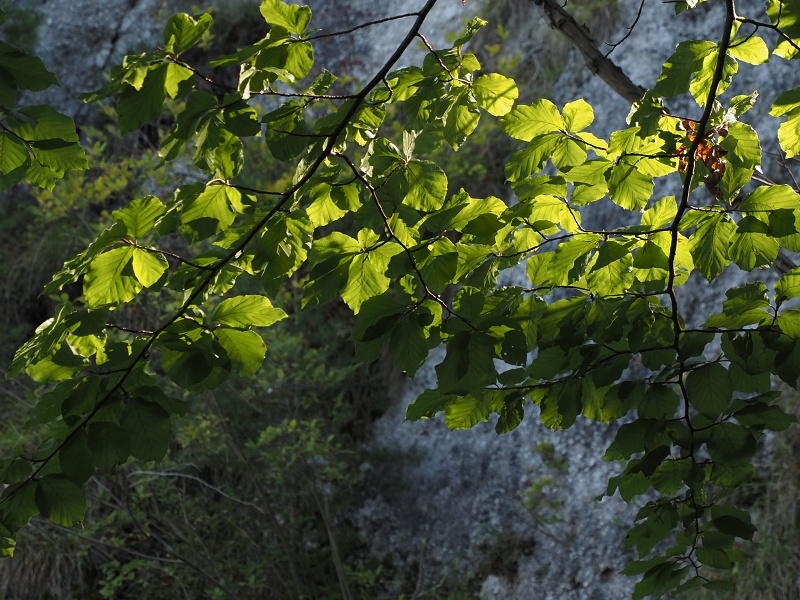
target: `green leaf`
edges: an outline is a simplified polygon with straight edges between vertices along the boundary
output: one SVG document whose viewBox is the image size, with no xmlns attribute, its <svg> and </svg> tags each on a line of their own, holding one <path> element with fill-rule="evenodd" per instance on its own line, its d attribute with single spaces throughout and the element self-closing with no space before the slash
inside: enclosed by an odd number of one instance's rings
<svg viewBox="0 0 800 600">
<path fill-rule="evenodd" d="M 798 7 L 796 0 L 766 0 L 767 13 L 771 22 L 778 27 L 789 39 L 779 37 L 778 42 L 773 53 L 776 55 L 786 59 L 795 59 L 798 55 L 797 45 L 799 47 L 800 35 L 800 7 Z"/>
<path fill-rule="evenodd" d="M 39 165 L 44 169 L 49 170 L 49 176 L 60 178 L 64 171 L 86 169 L 88 165 L 84 151 L 80 144 L 74 123 L 70 118 L 56 111 L 51 107 L 42 105 L 21 108 L 9 122 L 13 130 L 21 139 L 25 140 L 35 160 L 32 167 Z"/>
<path fill-rule="evenodd" d="M 219 329 L 214 332 L 214 337 L 226 353 L 232 364 L 243 376 L 252 376 L 258 371 L 266 355 L 266 347 L 263 340 L 259 334 L 253 331 L 242 331 L 231 329 Z"/>
<path fill-rule="evenodd" d="M 690 372 L 686 379 L 686 388 L 689 401 L 700 414 L 712 419 L 722 414 L 727 408 L 732 398 L 733 389 L 727 369 L 718 363 L 712 363 L 701 367 Z"/>
<path fill-rule="evenodd" d="M 563 118 L 566 125 L 566 129 L 572 132 L 578 132 L 583 130 L 593 122 L 595 117 L 592 107 L 583 98 L 575 101 L 567 103 L 564 107 L 563 112 Z"/>
<path fill-rule="evenodd" d="M 261 281 L 267 294 L 277 294 L 283 284 L 285 278 L 293 274 L 306 259 L 311 245 L 312 235 L 314 228 L 307 215 L 301 211 L 296 211 L 288 215 L 278 214 L 268 221 L 265 232 L 255 245 L 253 262 L 255 268 L 261 270 Z"/>
<path fill-rule="evenodd" d="M 342 298 L 356 315 L 365 301 L 375 296 L 381 295 L 388 289 L 390 282 L 389 278 L 385 275 L 385 265 L 381 265 L 381 261 L 375 259 L 375 253 L 365 253 L 353 257 L 347 271 L 347 284 L 341 292 Z"/>
<path fill-rule="evenodd" d="M 633 282 L 633 275 L 632 270 L 633 260 L 628 246 L 614 241 L 609 241 L 599 247 L 596 260 L 586 275 L 586 280 L 593 294 L 601 297 L 626 292 Z"/>
<path fill-rule="evenodd" d="M 115 466 L 126 462 L 130 455 L 130 443 L 127 432 L 118 425 L 112 422 L 98 421 L 90 424 L 88 430 L 88 441 L 92 454 L 94 464 L 103 471 L 111 471 Z"/>
<path fill-rule="evenodd" d="M 168 270 L 169 266 L 163 254 L 150 252 L 139 248 L 133 248 L 132 263 L 131 262 L 134 275 L 139 282 L 145 287 L 151 287 L 157 283 Z"/>
<path fill-rule="evenodd" d="M 683 489 L 686 485 L 685 481 L 689 480 L 691 472 L 691 465 L 688 461 L 674 460 L 667 460 L 657 468 L 652 478 L 653 487 L 663 494 L 671 495 L 676 493 Z"/>
<path fill-rule="evenodd" d="M 644 451 L 649 448 L 657 446 L 665 437 L 665 428 L 664 421 L 659 419 L 644 419 L 640 418 L 636 422 L 624 424 L 620 427 L 613 442 L 608 448 L 603 458 L 607 460 L 626 460 L 634 454 Z"/>
<path fill-rule="evenodd" d="M 504 131 L 513 138 L 529 142 L 535 137 L 557 131 L 567 130 L 566 124 L 553 103 L 545 99 L 541 99 L 528 106 L 518 106 L 503 117 L 501 123 Z"/>
<path fill-rule="evenodd" d="M 779 126 L 778 133 L 778 139 L 781 147 L 786 154 L 787 158 L 792 158 L 800 154 L 800 110 L 789 114 L 789 118 Z"/>
<path fill-rule="evenodd" d="M 273 307 L 269 299 L 263 296 L 251 295 L 243 295 L 225 299 L 217 305 L 212 316 L 212 322 L 223 324 L 233 327 L 244 328 L 252 326 L 259 327 L 267 327 L 288 316 L 282 309 Z"/>
<path fill-rule="evenodd" d="M 117 112 L 120 129 L 123 135 L 139 129 L 146 123 L 155 119 L 160 116 L 166 95 L 165 87 L 167 72 L 167 64 L 161 64 L 148 70 L 143 84 L 139 90 L 132 86 L 127 86 L 120 96 L 117 106 Z"/>
<path fill-rule="evenodd" d="M 445 139 L 455 151 L 463 144 L 467 137 L 473 133 L 477 126 L 480 118 L 480 114 L 476 102 L 472 100 L 465 90 L 453 103 L 447 112 L 445 120 L 445 124 L 443 132 Z"/>
<path fill-rule="evenodd" d="M 718 54 L 717 50 L 704 56 L 692 81 L 689 90 L 692 96 L 701 107 L 705 105 L 711 92 L 712 86 L 716 81 L 715 76 Z M 738 63 L 734 58 L 727 54 L 725 54 L 722 74 L 717 85 L 716 90 L 718 95 L 723 93 L 730 83 L 734 74 L 738 72 Z"/>
<path fill-rule="evenodd" d="M 132 200 L 125 208 L 113 212 L 113 218 L 121 222 L 125 225 L 128 235 L 134 238 L 140 238 L 152 232 L 158 221 L 165 213 L 166 209 L 164 205 L 157 197 L 151 195 L 141 198 Z"/>
<path fill-rule="evenodd" d="M 306 211 L 314 227 L 324 226 L 336 221 L 343 217 L 351 210 L 357 209 L 361 204 L 359 197 L 359 189 L 355 184 L 333 186 L 323 182 L 311 189 L 309 195 L 312 200 Z"/>
<path fill-rule="evenodd" d="M 473 17 L 467 24 L 463 34 L 458 37 L 453 43 L 453 47 L 459 47 L 468 43 L 479 30 L 488 24 L 488 22 L 478 17 Z"/>
<path fill-rule="evenodd" d="M 644 520 L 629 531 L 625 540 L 625 549 L 636 547 L 640 558 L 648 555 L 656 544 L 669 535 L 677 524 L 679 519 L 678 512 L 671 504 L 663 503 L 648 503 L 637 513 L 637 520 Z"/>
<path fill-rule="evenodd" d="M 800 338 L 800 310 L 787 310 L 778 315 L 776 322 L 781 331 L 788 336 L 795 339 Z"/>
<path fill-rule="evenodd" d="M 86 498 L 84 490 L 62 475 L 48 475 L 39 479 L 36 486 L 35 499 L 37 507 L 42 515 L 54 523 L 66 527 L 73 527 L 80 524 L 83 520 L 86 507 Z"/>
<path fill-rule="evenodd" d="M 800 107 L 800 87 L 780 93 L 770 109 L 769 114 L 776 117 L 783 116 L 793 112 Z"/>
<path fill-rule="evenodd" d="M 56 76 L 45 68 L 44 64 L 40 58 L 29 54 L 5 42 L 0 42 L 0 68 L 13 79 L 13 85 L 21 89 L 33 91 L 42 91 L 53 85 L 59 85 Z"/>
<path fill-rule="evenodd" d="M 775 294 L 776 302 L 781 303 L 785 300 L 800 297 L 800 266 L 782 275 L 780 280 L 775 285 Z"/>
<path fill-rule="evenodd" d="M 552 285 L 567 285 L 580 279 L 583 275 L 591 257 L 601 238 L 595 234 L 581 234 L 559 244 L 549 265 Z M 602 286 L 602 277 L 598 281 Z"/>
<path fill-rule="evenodd" d="M 480 422 L 487 422 L 491 414 L 491 404 L 482 397 L 480 399 L 469 396 L 457 398 L 446 407 L 445 412 L 445 423 L 449 429 L 458 430 L 470 429 Z"/>
<path fill-rule="evenodd" d="M 284 28 L 290 33 L 297 35 L 302 34 L 306 29 L 311 18 L 311 9 L 307 6 L 299 6 L 292 4 L 287 4 L 279 0 L 262 0 L 260 7 L 261 13 L 268 24 Z"/>
<path fill-rule="evenodd" d="M 622 417 L 626 412 L 625 408 L 617 395 L 611 392 L 605 387 L 598 389 L 594 381 L 587 377 L 582 380 L 581 384 L 582 392 L 581 396 L 582 402 L 582 413 L 587 419 L 608 423 L 613 419 Z"/>
<path fill-rule="evenodd" d="M 767 45 L 761 37 L 752 34 L 746 37 L 742 37 L 732 40 L 731 44 L 728 51 L 730 55 L 751 65 L 759 65 L 767 62 L 769 57 L 769 51 Z"/>
<path fill-rule="evenodd" d="M 702 547 L 695 550 L 696 554 L 699 561 L 704 565 L 719 569 L 730 569 L 732 565 L 731 561 L 727 554 L 722 550 L 712 549 Z"/>
<path fill-rule="evenodd" d="M 770 115 L 777 117 L 783 116 L 787 116 L 788 120 L 779 125 L 778 136 L 781 147 L 786 153 L 789 158 L 793 157 L 800 153 L 800 133 L 797 132 L 800 128 L 800 88 L 795 88 L 780 94 L 770 109 Z"/>
<path fill-rule="evenodd" d="M 6 487 L 0 497 L 0 538 L 4 538 L 0 543 L 0 556 L 10 556 L 14 547 L 14 539 L 9 539 L 8 534 L 17 531 L 29 523 L 30 519 L 40 512 L 36 504 L 35 497 L 37 482 L 26 482 L 14 483 Z"/>
<path fill-rule="evenodd" d="M 18 183 L 25 175 L 28 169 L 30 162 L 30 157 L 27 149 L 23 143 L 15 136 L 8 133 L 2 133 L 0 136 L 0 189 L 6 189 Z"/>
<path fill-rule="evenodd" d="M 128 302 L 134 298 L 143 287 L 137 279 L 131 266 L 135 248 L 128 246 L 123 246 L 104 253 L 96 257 L 90 264 L 83 283 L 84 295 L 89 308 L 115 307 Z"/>
<path fill-rule="evenodd" d="M 668 98 L 680 95 L 688 91 L 692 79 L 697 71 L 702 67 L 704 58 L 710 55 L 714 50 L 716 45 L 711 42 L 690 40 L 679 43 L 673 55 L 664 63 L 661 74 L 653 90 L 655 94 Z M 716 58 L 716 54 L 712 54 L 713 58 Z"/>
<path fill-rule="evenodd" d="M 195 195 L 196 188 L 187 189 L 187 197 L 183 200 L 182 223 L 191 227 L 202 238 L 227 229 L 234 222 L 235 214 L 233 208 L 242 206 L 242 198 L 240 190 L 224 185 L 209 185 Z"/>
<path fill-rule="evenodd" d="M 711 507 L 711 518 L 714 525 L 720 532 L 747 540 L 751 540 L 756 529 L 752 524 L 750 514 L 737 508 L 730 504 L 717 504 Z"/>
<path fill-rule="evenodd" d="M 177 55 L 182 53 L 197 44 L 209 29 L 212 23 L 212 16 L 208 13 L 204 13 L 193 17 L 182 13 L 173 16 L 169 19 L 164 30 L 164 47 L 166 51 Z"/>
<path fill-rule="evenodd" d="M 779 209 L 791 209 L 795 210 L 800 209 L 800 195 L 787 185 L 775 185 L 773 186 L 760 186 L 744 198 L 737 208 L 743 212 L 764 212 L 773 211 Z"/>
<path fill-rule="evenodd" d="M 642 214 L 641 225 L 649 229 L 659 229 L 670 225 L 674 219 L 677 213 L 677 204 L 674 196 L 668 196 L 658 200 L 654 205 L 649 208 Z"/>
<path fill-rule="evenodd" d="M 729 264 L 728 253 L 731 237 L 736 227 L 727 215 L 712 213 L 704 216 L 696 231 L 689 239 L 691 253 L 697 268 L 709 281 L 718 276 Z"/>
<path fill-rule="evenodd" d="M 172 437 L 172 428 L 170 416 L 159 404 L 138 398 L 133 398 L 127 402 L 120 420 L 120 426 L 125 431 L 130 442 L 130 454 L 139 460 L 160 462 L 165 456 Z"/>
<path fill-rule="evenodd" d="M 670 419 L 675 416 L 680 402 L 679 398 L 675 391 L 665 386 L 651 386 L 647 391 L 643 400 L 637 408 L 639 418 L 660 420 L 658 419 Z"/>
<path fill-rule="evenodd" d="M 651 177 L 641 172 L 641 168 L 636 159 L 631 157 L 626 157 L 613 166 L 608 181 L 609 195 L 613 202 L 626 209 L 640 212 L 645 207 L 653 192 L 653 182 Z"/>
<path fill-rule="evenodd" d="M 430 418 L 443 411 L 455 398 L 455 396 L 443 393 L 438 389 L 427 389 L 409 405 L 406 411 L 406 420 L 413 421 Z"/>
<path fill-rule="evenodd" d="M 777 240 L 768 235 L 768 228 L 766 224 L 754 217 L 749 216 L 742 219 L 737 225 L 736 231 L 732 234 L 730 239 L 729 256 L 741 269 L 749 271 L 757 267 L 768 265 L 776 259 L 780 247 Z"/>
<path fill-rule="evenodd" d="M 494 116 L 504 116 L 511 110 L 515 101 L 519 95 L 518 89 L 513 79 L 494 73 L 478 77 L 473 84 L 473 92 L 479 106 Z"/>
<path fill-rule="evenodd" d="M 557 168 L 562 169 L 577 165 L 583 164 L 587 157 L 587 153 L 584 144 L 568 137 L 562 137 L 554 150 L 552 156 L 552 162 Z"/>
<path fill-rule="evenodd" d="M 505 175 L 508 180 L 512 182 L 520 181 L 534 173 L 538 172 L 552 155 L 559 141 L 559 134 L 546 134 L 535 137 L 525 149 L 513 153 L 505 167 Z"/>
<path fill-rule="evenodd" d="M 740 465 L 748 462 L 755 452 L 756 448 L 756 441 L 751 432 L 745 427 L 728 422 L 715 424 L 712 428 L 707 445 L 712 460 L 721 465 Z"/>
<path fill-rule="evenodd" d="M 308 134 L 312 133 L 304 118 L 304 108 L 302 104 L 295 102 L 288 102 L 263 117 L 262 121 L 266 126 L 265 139 L 270 152 L 275 158 L 281 161 L 289 161 L 305 152 L 309 142 Z"/>
<path fill-rule="evenodd" d="M 81 372 L 89 366 L 89 362 L 81 356 L 75 352 L 73 348 L 67 344 L 62 344 L 54 354 L 48 357 L 29 365 L 25 370 L 28 375 L 35 381 L 39 383 L 44 383 L 69 379 Z"/>
<path fill-rule="evenodd" d="M 773 405 L 769 405 L 762 402 L 757 402 L 748 405 L 732 414 L 740 424 L 749 427 L 762 427 L 774 431 L 783 431 L 797 421 L 795 416 L 786 413 L 778 407 Z"/>
<path fill-rule="evenodd" d="M 88 436 L 84 430 L 79 429 L 72 433 L 71 437 L 67 439 L 59 452 L 59 461 L 64 475 L 70 480 L 77 485 L 83 485 L 88 479 L 94 475 L 95 467 L 88 441 Z"/>
<path fill-rule="evenodd" d="M 754 129 L 748 125 L 743 123 L 735 122 L 728 125 L 728 135 L 720 142 L 720 146 L 727 151 L 726 160 L 732 165 L 747 169 L 753 168 L 761 164 L 761 148 L 758 136 Z"/>
<path fill-rule="evenodd" d="M 433 162 L 414 159 L 408 163 L 401 173 L 404 183 L 402 188 L 403 196 L 403 203 L 412 208 L 423 211 L 431 211 L 438 210 L 444 202 L 447 194 L 447 177 L 440 167 Z"/>
<path fill-rule="evenodd" d="M 524 408 L 525 402 L 523 398 L 512 400 L 505 400 L 502 408 L 500 409 L 499 416 L 495 429 L 496 433 L 501 434 L 508 433 L 517 428 L 524 418 Z"/>
<path fill-rule="evenodd" d="M 392 356 L 398 368 L 411 376 L 422 366 L 428 355 L 428 344 L 425 331 L 414 316 L 410 315 L 401 321 L 392 328 L 389 346 Z"/>
<path fill-rule="evenodd" d="M 188 95 L 192 89 L 191 81 L 194 77 L 194 72 L 186 67 L 175 63 L 171 63 L 166 66 L 165 87 L 166 92 L 172 99 Z"/>
</svg>

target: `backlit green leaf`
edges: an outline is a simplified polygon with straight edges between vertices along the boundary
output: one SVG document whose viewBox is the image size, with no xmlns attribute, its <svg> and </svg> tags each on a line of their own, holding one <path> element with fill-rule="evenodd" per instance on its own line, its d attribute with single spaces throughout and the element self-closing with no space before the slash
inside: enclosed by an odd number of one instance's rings
<svg viewBox="0 0 800 600">
<path fill-rule="evenodd" d="M 263 340 L 259 334 L 253 331 L 242 331 L 230 329 L 219 329 L 214 332 L 214 336 L 229 358 L 233 366 L 244 376 L 252 376 L 258 371 L 266 355 L 266 347 Z"/>
<path fill-rule="evenodd" d="M 113 216 L 117 221 L 121 221 L 125 225 L 128 235 L 134 238 L 142 237 L 152 232 L 158 220 L 166 211 L 164 204 L 154 196 L 145 196 L 144 198 L 134 199 L 124 208 L 113 212 Z"/>
<path fill-rule="evenodd" d="M 210 13 L 204 13 L 193 17 L 182 13 L 173 16 L 168 21 L 164 31 L 164 46 L 167 51 L 176 55 L 184 52 L 199 42 L 211 25 L 212 19 Z"/>
<path fill-rule="evenodd" d="M 613 202 L 626 209 L 638 211 L 643 209 L 646 205 L 653 192 L 653 182 L 651 177 L 642 173 L 637 161 L 627 157 L 613 167 L 608 182 L 609 194 Z"/>
<path fill-rule="evenodd" d="M 168 263 L 162 254 L 150 252 L 139 248 L 134 248 L 132 258 L 132 267 L 134 275 L 139 282 L 145 287 L 151 287 L 160 280 L 169 267 Z"/>
<path fill-rule="evenodd" d="M 593 108 L 584 100 L 580 99 L 575 101 L 567 103 L 564 107 L 563 112 L 563 118 L 566 125 L 566 129 L 572 132 L 578 132 L 583 130 L 593 122 L 595 118 Z"/>
<path fill-rule="evenodd" d="M 244 295 L 226 299 L 218 304 L 212 316 L 212 321 L 233 327 L 245 328 L 250 326 L 267 327 L 278 321 L 288 317 L 282 309 L 273 307 L 269 299 L 263 296 L 249 295 Z"/>
<path fill-rule="evenodd" d="M 721 214 L 711 214 L 704 216 L 695 233 L 689 238 L 692 257 L 699 271 L 709 280 L 713 279 L 719 275 L 729 263 L 728 256 L 728 250 L 731 236 L 734 232 L 735 226 L 728 216 Z"/>
<path fill-rule="evenodd" d="M 518 106 L 505 115 L 501 121 L 504 131 L 512 137 L 527 142 L 531 141 L 534 137 L 566 129 L 566 124 L 553 103 L 545 99 L 541 99 L 528 106 Z"/>
<path fill-rule="evenodd" d="M 299 6 L 292 4 L 288 4 L 279 0 L 262 0 L 260 7 L 261 13 L 268 24 L 284 28 L 290 33 L 299 35 L 305 31 L 311 18 L 311 9 L 307 6 Z"/>
<path fill-rule="evenodd" d="M 781 27 L 779 28 L 789 39 L 779 37 L 778 42 L 773 53 L 783 58 L 790 59 L 796 58 L 800 53 L 797 49 L 800 38 L 800 9 L 795 0 L 766 0 L 767 13 L 773 25 Z"/>
<path fill-rule="evenodd" d="M 473 84 L 473 92 L 477 101 L 479 106 L 494 116 L 501 116 L 505 115 L 512 109 L 513 105 L 519 94 L 517 87 L 513 79 L 494 73 L 478 77 Z"/>
<path fill-rule="evenodd" d="M 788 185 L 775 185 L 773 186 L 763 186 L 758 188 L 746 196 L 739 205 L 738 209 L 744 212 L 762 212 L 771 211 L 779 209 L 800 209 L 800 195 Z"/>
<path fill-rule="evenodd" d="M 749 64 L 754 65 L 762 64 L 768 61 L 769 55 L 769 51 L 765 42 L 761 37 L 754 35 L 750 35 L 732 40 L 729 51 L 732 56 Z"/>
<path fill-rule="evenodd" d="M 114 307 L 132 300 L 142 288 L 142 284 L 136 279 L 132 266 L 132 261 L 135 248 L 128 246 L 123 246 L 104 253 L 95 258 L 90 264 L 83 283 L 84 295 L 90 308 Z"/>
</svg>

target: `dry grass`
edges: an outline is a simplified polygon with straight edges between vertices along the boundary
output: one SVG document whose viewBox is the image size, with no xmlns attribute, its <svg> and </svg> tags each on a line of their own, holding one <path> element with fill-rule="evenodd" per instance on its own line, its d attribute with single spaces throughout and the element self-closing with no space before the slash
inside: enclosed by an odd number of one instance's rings
<svg viewBox="0 0 800 600">
<path fill-rule="evenodd" d="M 85 596 L 79 590 L 84 589 L 83 578 L 87 572 L 83 556 L 71 542 L 69 537 L 59 533 L 50 526 L 37 518 L 19 533 L 17 547 L 13 559 L 0 560 L 0 598 L 7 600 L 71 599 L 76 600 Z"/>
</svg>

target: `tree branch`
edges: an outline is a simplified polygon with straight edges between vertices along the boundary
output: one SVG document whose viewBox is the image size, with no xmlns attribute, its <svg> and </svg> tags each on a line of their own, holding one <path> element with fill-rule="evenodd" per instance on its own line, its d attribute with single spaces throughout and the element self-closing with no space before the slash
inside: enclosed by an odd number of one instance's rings
<svg viewBox="0 0 800 600">
<path fill-rule="evenodd" d="M 551 27 L 561 32 L 581 53 L 584 57 L 588 68 L 605 82 L 619 95 L 627 101 L 632 103 L 640 99 L 647 90 L 631 81 L 627 75 L 606 56 L 599 51 L 596 42 L 589 34 L 562 6 L 559 0 L 530 0 L 535 4 L 541 7 L 545 14 Z"/>
</svg>

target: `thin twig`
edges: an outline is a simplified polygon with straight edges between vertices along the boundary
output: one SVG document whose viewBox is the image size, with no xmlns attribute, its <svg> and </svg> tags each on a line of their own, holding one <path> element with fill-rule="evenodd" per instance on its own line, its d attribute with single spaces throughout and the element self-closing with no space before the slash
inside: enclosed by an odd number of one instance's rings
<svg viewBox="0 0 800 600">
<path fill-rule="evenodd" d="M 384 18 L 379 19 L 364 23 L 347 30 L 312 36 L 304 39 L 304 41 L 314 41 L 312 40 L 327 38 L 349 34 L 364 28 L 396 20 L 419 16 L 421 12 L 413 12 L 411 13 L 405 13 Z"/>
<path fill-rule="evenodd" d="M 136 475 L 146 475 L 155 477 L 174 478 L 180 478 L 194 481 L 211 490 L 219 495 L 239 504 L 250 507 L 262 514 L 265 514 L 265 511 L 255 503 L 240 499 L 227 493 L 199 477 L 185 473 L 173 471 L 159 471 L 137 470 L 129 473 L 128 477 Z"/>
<path fill-rule="evenodd" d="M 598 50 L 596 43 L 587 32 L 562 6 L 558 0 L 530 0 L 542 8 L 551 26 L 565 35 L 584 57 L 587 65 L 590 70 L 604 81 L 618 94 L 626 100 L 632 103 L 638 101 L 646 93 L 646 89 L 633 83 L 624 72 Z"/>
<path fill-rule="evenodd" d="M 642 14 L 644 5 L 646 0 L 641 0 L 641 2 L 635 19 L 631 25 L 627 27 L 627 31 L 621 39 L 614 43 L 610 43 L 606 42 L 606 45 L 611 46 L 611 49 L 604 55 L 607 59 L 613 51 L 629 38 L 640 19 Z"/>
<path fill-rule="evenodd" d="M 173 258 L 196 269 L 205 270 L 213 270 L 213 267 L 199 265 L 174 253 L 156 248 L 153 247 L 143 246 L 133 241 L 122 237 L 121 242 L 134 248 L 140 249 L 152 253 L 159 254 Z"/>
</svg>

